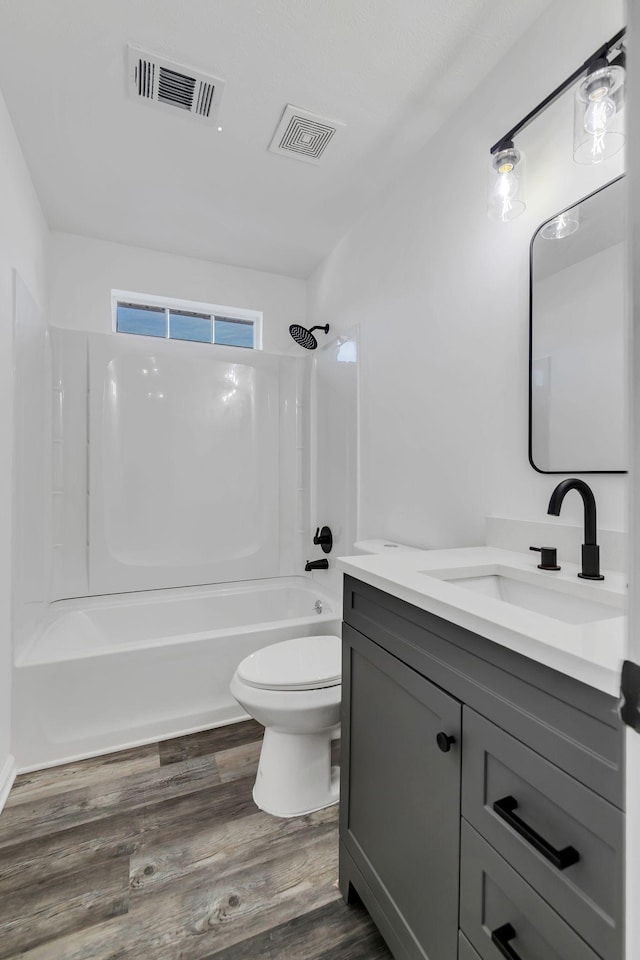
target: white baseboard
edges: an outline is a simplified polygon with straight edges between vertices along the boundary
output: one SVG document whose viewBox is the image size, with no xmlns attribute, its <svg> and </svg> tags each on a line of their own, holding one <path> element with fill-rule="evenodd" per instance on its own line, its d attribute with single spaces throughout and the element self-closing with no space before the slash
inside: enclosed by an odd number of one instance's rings
<svg viewBox="0 0 640 960">
<path fill-rule="evenodd" d="M 10 754 L 6 760 L 4 765 L 0 771 L 0 814 L 3 809 L 16 777 L 16 766 L 14 757 Z"/>
</svg>

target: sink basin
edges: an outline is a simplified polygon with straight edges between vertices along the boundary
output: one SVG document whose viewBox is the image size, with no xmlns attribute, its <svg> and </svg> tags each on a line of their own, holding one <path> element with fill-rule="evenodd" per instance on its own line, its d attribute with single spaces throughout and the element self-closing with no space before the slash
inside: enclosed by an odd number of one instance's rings
<svg viewBox="0 0 640 960">
<path fill-rule="evenodd" d="M 536 573 L 524 571 L 510 571 L 502 568 L 487 568 L 472 572 L 464 569 L 444 571 L 423 571 L 429 575 L 444 580 L 460 588 L 571 624 L 583 624 L 623 616 L 623 598 L 617 594 L 604 595 L 602 600 L 582 595 L 580 591 L 581 585 L 559 580 L 531 582 L 531 578 L 538 578 Z"/>
</svg>

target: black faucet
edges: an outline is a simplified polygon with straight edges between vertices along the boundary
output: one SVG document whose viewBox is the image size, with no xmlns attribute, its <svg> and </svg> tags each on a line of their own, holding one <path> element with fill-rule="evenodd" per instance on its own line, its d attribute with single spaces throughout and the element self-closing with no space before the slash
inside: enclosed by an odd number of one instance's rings
<svg viewBox="0 0 640 960">
<path fill-rule="evenodd" d="M 582 479 L 572 478 L 560 482 L 554 490 L 549 501 L 548 514 L 559 516 L 563 500 L 566 494 L 573 489 L 577 490 L 583 499 L 584 509 L 584 542 L 582 546 L 582 570 L 577 576 L 581 578 L 595 580 L 603 580 L 604 576 L 600 574 L 599 565 L 599 548 L 596 541 L 596 504 L 592 490 Z"/>
<path fill-rule="evenodd" d="M 304 568 L 306 572 L 314 570 L 327 570 L 329 567 L 329 561 L 326 559 L 318 559 L 320 560 L 307 561 Z"/>
</svg>

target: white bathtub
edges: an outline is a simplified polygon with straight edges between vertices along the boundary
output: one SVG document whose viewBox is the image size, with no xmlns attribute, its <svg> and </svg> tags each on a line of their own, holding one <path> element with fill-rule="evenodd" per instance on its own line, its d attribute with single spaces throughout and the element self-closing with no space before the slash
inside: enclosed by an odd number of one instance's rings
<svg viewBox="0 0 640 960">
<path fill-rule="evenodd" d="M 308 578 L 291 577 L 205 587 L 182 588 L 51 603 L 46 621 L 21 654 L 14 673 L 13 702 L 16 762 L 21 771 L 47 766 L 233 722 L 247 717 L 228 691 L 234 670 L 244 657 L 263 646 L 296 636 L 340 632 L 340 611 L 335 601 Z"/>
</svg>

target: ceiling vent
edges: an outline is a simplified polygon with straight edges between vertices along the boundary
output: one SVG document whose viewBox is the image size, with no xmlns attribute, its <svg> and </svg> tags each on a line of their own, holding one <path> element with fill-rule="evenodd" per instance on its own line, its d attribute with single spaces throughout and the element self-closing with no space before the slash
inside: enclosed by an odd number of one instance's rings
<svg viewBox="0 0 640 960">
<path fill-rule="evenodd" d="M 281 154 L 311 163 L 317 164 L 321 161 L 328 146 L 339 128 L 345 125 L 341 122 L 324 118 L 293 106 L 287 105 L 270 145 L 269 150 L 274 153 Z"/>
<path fill-rule="evenodd" d="M 183 114 L 208 123 L 215 123 L 224 86 L 224 82 L 218 78 L 210 76 L 128 45 L 128 86 L 130 98 L 140 100 L 162 109 L 178 110 Z"/>
</svg>

